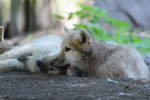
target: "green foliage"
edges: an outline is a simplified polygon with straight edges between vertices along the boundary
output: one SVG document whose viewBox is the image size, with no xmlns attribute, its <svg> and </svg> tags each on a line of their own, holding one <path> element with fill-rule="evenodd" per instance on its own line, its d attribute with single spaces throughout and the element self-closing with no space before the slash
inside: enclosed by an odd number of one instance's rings
<svg viewBox="0 0 150 100">
<path fill-rule="evenodd" d="M 92 35 L 100 40 L 105 41 L 115 41 L 121 43 L 128 43 L 129 41 L 129 39 L 127 40 L 128 33 L 130 28 L 130 26 L 127 22 L 118 20 L 114 18 L 110 18 L 107 14 L 106 11 L 103 10 L 97 7 L 93 7 L 86 5 L 80 4 L 80 8 L 82 9 L 74 13 L 70 13 L 68 18 L 69 20 L 73 18 L 74 16 L 78 16 L 78 17 L 81 21 L 81 23 L 79 24 L 75 24 L 75 27 L 81 29 L 85 29 L 89 31 Z M 105 30 L 101 24 L 102 23 L 109 23 L 115 30 L 115 34 L 110 34 L 106 29 Z M 133 41 L 136 39 L 132 39 Z M 136 40 L 137 42 L 137 37 Z"/>
<path fill-rule="evenodd" d="M 85 29 L 95 37 L 100 40 L 103 41 L 111 41 L 123 44 L 128 44 L 132 46 L 137 48 L 140 52 L 144 54 L 145 53 L 149 51 L 150 51 L 150 47 L 148 47 L 148 44 L 150 44 L 150 39 L 141 39 L 136 35 L 131 33 L 133 32 L 130 31 L 131 27 L 132 26 L 127 23 L 128 22 L 117 20 L 119 19 L 111 18 L 107 15 L 107 12 L 97 7 L 92 7 L 87 5 L 79 4 L 80 8 L 81 8 L 80 10 L 73 13 L 70 13 L 68 17 L 68 20 L 70 20 L 74 18 L 76 16 L 80 19 L 80 23 L 78 24 L 74 24 L 75 28 L 81 29 Z M 103 23 L 106 23 L 111 26 L 114 30 L 112 33 L 110 30 L 104 28 Z"/>
<path fill-rule="evenodd" d="M 60 15 L 54 14 L 53 16 L 58 19 L 64 19 L 64 17 Z"/>
</svg>

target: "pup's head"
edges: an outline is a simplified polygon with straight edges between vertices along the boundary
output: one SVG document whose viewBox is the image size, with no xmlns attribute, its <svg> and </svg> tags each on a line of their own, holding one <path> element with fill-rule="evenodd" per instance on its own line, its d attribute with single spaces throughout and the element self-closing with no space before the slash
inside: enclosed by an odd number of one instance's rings
<svg viewBox="0 0 150 100">
<path fill-rule="evenodd" d="M 88 57 L 90 52 L 91 40 L 91 36 L 84 30 L 70 30 L 66 31 L 69 33 L 64 37 L 64 42 L 63 40 L 61 47 L 62 45 L 62 52 L 61 50 L 62 55 L 64 55 L 65 62 L 70 64 L 70 66 L 76 66 L 80 69 L 86 71 L 87 67 L 86 69 L 88 62 Z"/>
<path fill-rule="evenodd" d="M 50 58 L 48 62 L 49 62 L 50 65 L 55 67 L 59 69 L 67 69 L 67 67 L 76 67 L 81 70 L 85 72 L 87 71 L 88 63 L 88 58 L 90 54 L 91 40 L 92 38 L 91 37 L 86 31 L 82 30 L 66 30 L 68 34 L 65 35 L 67 36 L 65 36 L 63 41 L 61 45 L 61 52 L 58 54 Z"/>
</svg>

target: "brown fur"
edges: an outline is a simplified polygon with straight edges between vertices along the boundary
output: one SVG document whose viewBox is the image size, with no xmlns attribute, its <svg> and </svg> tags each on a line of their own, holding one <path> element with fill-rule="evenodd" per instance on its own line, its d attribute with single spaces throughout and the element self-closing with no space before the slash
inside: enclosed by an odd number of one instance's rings
<svg viewBox="0 0 150 100">
<path fill-rule="evenodd" d="M 68 33 L 64 38 L 64 40 L 61 45 L 62 49 L 60 53 L 47 60 L 51 66 L 54 66 L 61 69 L 62 67 L 66 66 L 67 68 L 67 74 L 73 76 L 81 76 L 85 75 L 89 76 L 108 77 L 119 77 L 132 78 L 139 79 L 148 78 L 149 76 L 148 68 L 144 62 L 142 57 L 139 52 L 135 49 L 125 45 L 111 44 L 101 42 L 92 37 L 86 32 L 82 30 L 68 30 L 69 35 Z M 50 66 L 48 66 L 44 68 L 48 68 Z"/>
</svg>

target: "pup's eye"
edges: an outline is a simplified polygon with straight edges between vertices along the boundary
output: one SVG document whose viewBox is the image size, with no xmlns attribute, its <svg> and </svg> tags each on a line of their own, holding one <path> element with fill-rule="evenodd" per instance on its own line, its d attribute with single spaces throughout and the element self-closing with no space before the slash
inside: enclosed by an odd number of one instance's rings
<svg viewBox="0 0 150 100">
<path fill-rule="evenodd" d="M 67 47 L 65 47 L 65 51 L 67 52 L 71 50 L 71 48 Z"/>
</svg>

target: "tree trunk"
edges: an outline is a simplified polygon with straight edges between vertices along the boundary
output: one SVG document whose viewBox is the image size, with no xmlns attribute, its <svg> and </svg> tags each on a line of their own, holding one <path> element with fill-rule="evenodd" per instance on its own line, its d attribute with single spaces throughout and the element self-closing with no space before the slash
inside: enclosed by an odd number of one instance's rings
<svg viewBox="0 0 150 100">
<path fill-rule="evenodd" d="M 2 24 L 2 10 L 0 5 L 0 27 Z"/>
<path fill-rule="evenodd" d="M 36 0 L 25 0 L 25 6 L 24 4 L 25 10 L 25 31 L 27 32 L 36 30 L 37 26 L 36 21 L 36 9 L 35 11 L 36 7 Z"/>
<path fill-rule="evenodd" d="M 9 33 L 10 37 L 16 36 L 18 33 L 17 20 L 17 14 L 19 9 L 20 1 L 21 0 L 12 0 L 11 3 L 11 12 L 10 25 Z"/>
</svg>

